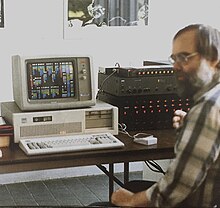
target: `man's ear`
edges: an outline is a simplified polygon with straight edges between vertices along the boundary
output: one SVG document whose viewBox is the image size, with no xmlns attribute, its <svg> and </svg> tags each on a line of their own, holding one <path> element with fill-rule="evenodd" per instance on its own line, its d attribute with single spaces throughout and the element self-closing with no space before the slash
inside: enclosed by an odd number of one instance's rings
<svg viewBox="0 0 220 208">
<path fill-rule="evenodd" d="M 220 61 L 218 60 L 210 62 L 211 67 L 216 68 L 220 68 Z"/>
<path fill-rule="evenodd" d="M 216 66 L 215 64 L 215 68 L 220 69 L 220 61 L 217 61 Z"/>
</svg>

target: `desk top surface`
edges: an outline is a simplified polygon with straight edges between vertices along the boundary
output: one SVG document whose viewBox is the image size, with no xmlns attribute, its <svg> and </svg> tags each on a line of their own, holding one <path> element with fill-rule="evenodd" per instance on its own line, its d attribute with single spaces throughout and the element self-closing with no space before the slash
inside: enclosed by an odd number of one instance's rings
<svg viewBox="0 0 220 208">
<path fill-rule="evenodd" d="M 124 134 L 120 134 L 115 137 L 119 138 L 125 145 L 125 147 L 116 149 L 95 150 L 91 151 L 87 151 L 64 153 L 50 154 L 46 155 L 28 156 L 21 150 L 17 144 L 13 145 L 9 148 L 1 148 L 4 156 L 0 160 L 0 173 L 13 172 L 25 171 L 30 170 L 35 170 L 57 168 L 68 167 L 81 166 L 103 164 L 140 161 L 151 159 L 164 159 L 173 158 L 174 156 L 175 132 L 174 130 L 150 130 L 146 132 L 152 134 L 158 138 L 158 143 L 154 145 L 150 145 L 148 146 L 134 143 L 131 138 Z M 131 135 L 133 135 L 138 132 L 131 132 Z"/>
</svg>

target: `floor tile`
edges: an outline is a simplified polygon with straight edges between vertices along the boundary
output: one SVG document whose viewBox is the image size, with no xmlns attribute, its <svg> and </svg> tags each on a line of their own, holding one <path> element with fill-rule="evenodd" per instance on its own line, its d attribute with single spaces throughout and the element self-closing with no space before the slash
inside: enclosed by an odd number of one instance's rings
<svg viewBox="0 0 220 208">
<path fill-rule="evenodd" d="M 103 174 L 104 175 L 87 176 L 67 178 L 55 179 L 48 180 L 27 182 L 23 183 L 19 183 L 0 185 L 0 207 L 11 207 L 16 206 L 35 207 L 39 206 L 50 207 L 58 206 L 63 207 L 69 207 L 86 206 L 94 202 L 108 201 L 109 193 L 108 194 L 109 187 L 108 189 L 109 180 L 107 176 Z M 142 172 L 131 172 L 129 176 L 131 180 L 136 179 L 142 179 Z M 123 173 L 115 173 L 116 177 L 123 181 Z M 114 186 L 116 190 L 119 187 L 116 183 Z"/>
</svg>

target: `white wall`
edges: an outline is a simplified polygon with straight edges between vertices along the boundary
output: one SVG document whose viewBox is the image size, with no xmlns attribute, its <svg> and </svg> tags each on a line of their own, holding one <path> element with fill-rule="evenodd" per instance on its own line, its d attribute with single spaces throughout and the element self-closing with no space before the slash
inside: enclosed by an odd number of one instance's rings
<svg viewBox="0 0 220 208">
<path fill-rule="evenodd" d="M 63 39 L 63 0 L 5 0 L 5 27 L 0 29 L 0 101 L 8 101 L 13 100 L 11 74 L 11 58 L 12 54 L 31 55 L 82 54 L 87 54 L 93 57 L 95 72 L 97 76 L 98 66 L 111 66 L 118 62 L 122 65 L 132 66 L 141 65 L 143 60 L 166 60 L 171 51 L 171 43 L 174 33 L 183 26 L 193 23 L 205 23 L 220 28 L 220 23 L 219 0 L 214 0 L 210 1 L 206 0 L 150 0 L 149 25 L 143 29 L 139 29 L 134 27 L 124 28 L 109 28 L 102 30 L 94 30 L 82 37 L 74 36 L 69 39 Z"/>
<path fill-rule="evenodd" d="M 102 31 L 98 30 L 81 38 L 75 38 L 67 40 L 63 40 L 63 0 L 5 0 L 5 28 L 0 28 L 0 44 L 1 48 L 0 57 L 0 101 L 12 100 L 11 63 L 11 56 L 14 54 L 33 55 L 62 54 L 88 54 L 93 56 L 94 62 L 94 70 L 98 71 L 98 66 L 111 66 L 118 62 L 122 65 L 133 65 L 142 64 L 143 60 L 151 59 L 156 60 L 166 60 L 170 53 L 171 41 L 173 34 L 180 28 L 191 23 L 201 23 L 210 24 L 216 27 L 220 28 L 219 18 L 220 14 L 218 10 L 218 0 L 206 1 L 208 0 L 187 0 L 183 1 L 179 0 L 150 0 L 149 25 L 144 29 L 140 30 L 134 27 L 124 28 L 108 28 Z"/>
</svg>

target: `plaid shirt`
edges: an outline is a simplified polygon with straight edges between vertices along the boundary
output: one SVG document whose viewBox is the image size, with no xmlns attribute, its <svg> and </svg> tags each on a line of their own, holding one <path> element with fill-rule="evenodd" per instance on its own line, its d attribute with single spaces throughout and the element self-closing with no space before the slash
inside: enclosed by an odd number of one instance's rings
<svg viewBox="0 0 220 208">
<path fill-rule="evenodd" d="M 217 182 L 218 180 L 220 184 L 220 101 L 220 73 L 217 73 L 214 78 L 214 81 L 199 92 L 194 97 L 194 105 L 188 113 L 180 130 L 175 147 L 176 157 L 170 165 L 165 175 L 154 185 L 146 191 L 147 197 L 151 206 L 156 207 L 220 207 L 220 186 Z"/>
</svg>

